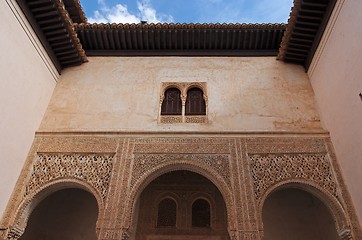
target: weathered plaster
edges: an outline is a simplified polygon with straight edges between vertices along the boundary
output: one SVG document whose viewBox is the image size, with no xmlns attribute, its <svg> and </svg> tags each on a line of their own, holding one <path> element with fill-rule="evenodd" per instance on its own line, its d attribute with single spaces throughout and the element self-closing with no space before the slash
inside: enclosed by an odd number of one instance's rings
<svg viewBox="0 0 362 240">
<path fill-rule="evenodd" d="M 273 57 L 251 57 L 243 58 L 227 57 L 223 58 L 209 57 L 146 57 L 90 57 L 89 62 L 79 67 L 65 70 L 56 89 L 39 131 L 171 131 L 299 131 L 310 131 L 321 130 L 318 115 L 315 108 L 314 95 L 307 76 L 302 67 L 288 64 L 278 61 Z M 205 82 L 207 87 L 208 107 L 208 122 L 204 124 L 162 124 L 158 122 L 159 105 L 162 82 Z"/>
</svg>

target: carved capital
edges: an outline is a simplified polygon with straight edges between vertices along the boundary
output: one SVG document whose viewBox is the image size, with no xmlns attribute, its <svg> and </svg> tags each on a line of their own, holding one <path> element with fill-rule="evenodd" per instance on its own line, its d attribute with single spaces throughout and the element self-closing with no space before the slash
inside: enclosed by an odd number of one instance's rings
<svg viewBox="0 0 362 240">
<path fill-rule="evenodd" d="M 185 106 L 187 97 L 187 95 L 181 95 L 181 97 L 182 105 Z"/>
<path fill-rule="evenodd" d="M 341 240 L 353 240 L 352 234 L 350 229 L 345 229 L 343 230 L 339 233 L 339 235 Z"/>
<path fill-rule="evenodd" d="M 14 227 L 10 227 L 9 230 L 7 238 L 9 240 L 16 240 L 20 238 L 24 231 L 24 229 L 22 229 L 16 226 L 12 226 Z"/>
<path fill-rule="evenodd" d="M 122 234 L 121 240 L 128 240 L 130 235 L 129 234 L 127 231 L 124 231 Z"/>
<path fill-rule="evenodd" d="M 236 231 L 229 231 L 230 237 L 231 240 L 256 240 L 260 239 L 259 237 L 259 233 L 256 231 L 238 231 L 234 230 Z"/>
</svg>

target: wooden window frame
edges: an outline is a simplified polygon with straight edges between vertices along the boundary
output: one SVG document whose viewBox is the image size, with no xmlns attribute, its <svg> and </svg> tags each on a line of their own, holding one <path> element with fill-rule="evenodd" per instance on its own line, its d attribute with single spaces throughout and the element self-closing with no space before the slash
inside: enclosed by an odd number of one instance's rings
<svg viewBox="0 0 362 240">
<path fill-rule="evenodd" d="M 204 97 L 204 93 L 203 93 L 202 89 L 201 89 L 197 87 L 193 87 L 189 89 L 188 89 L 186 98 L 185 109 L 185 115 L 206 115 L 206 105 Z M 195 92 L 198 96 L 192 96 Z M 199 98 L 197 99 L 191 99 L 195 97 Z"/>
<path fill-rule="evenodd" d="M 172 87 L 174 88 L 169 88 L 165 90 L 164 97 L 161 107 L 161 115 L 182 115 L 182 110 L 181 91 L 177 88 Z M 176 97 L 171 95 L 175 95 L 176 93 Z"/>
</svg>

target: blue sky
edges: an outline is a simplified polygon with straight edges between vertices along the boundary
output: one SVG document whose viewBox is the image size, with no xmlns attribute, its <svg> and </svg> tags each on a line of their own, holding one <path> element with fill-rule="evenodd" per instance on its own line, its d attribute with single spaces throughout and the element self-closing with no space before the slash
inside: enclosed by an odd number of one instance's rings
<svg viewBox="0 0 362 240">
<path fill-rule="evenodd" d="M 136 23 L 145 20 L 149 23 L 165 22 L 196 23 L 218 23 L 286 23 L 288 19 L 291 8 L 293 4 L 293 0 L 81 0 L 82 5 L 89 22 L 97 22 Z"/>
</svg>

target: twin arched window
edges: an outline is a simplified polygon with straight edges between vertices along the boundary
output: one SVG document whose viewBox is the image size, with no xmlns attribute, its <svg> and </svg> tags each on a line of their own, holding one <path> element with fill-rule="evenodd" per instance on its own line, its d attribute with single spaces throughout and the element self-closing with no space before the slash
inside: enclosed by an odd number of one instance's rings
<svg viewBox="0 0 362 240">
<path fill-rule="evenodd" d="M 199 88 L 195 87 L 188 90 L 185 105 L 185 115 L 206 115 L 206 104 L 204 98 L 204 92 Z M 161 108 L 161 115 L 182 115 L 182 106 L 181 91 L 176 88 L 170 88 L 165 91 L 163 100 Z"/>
<path fill-rule="evenodd" d="M 177 204 L 173 199 L 169 198 L 165 198 L 160 202 L 158 206 L 157 223 L 157 227 L 176 227 L 177 208 Z M 204 199 L 198 199 L 192 203 L 192 227 L 211 227 L 210 221 L 211 217 L 210 206 L 209 202 Z"/>
</svg>

